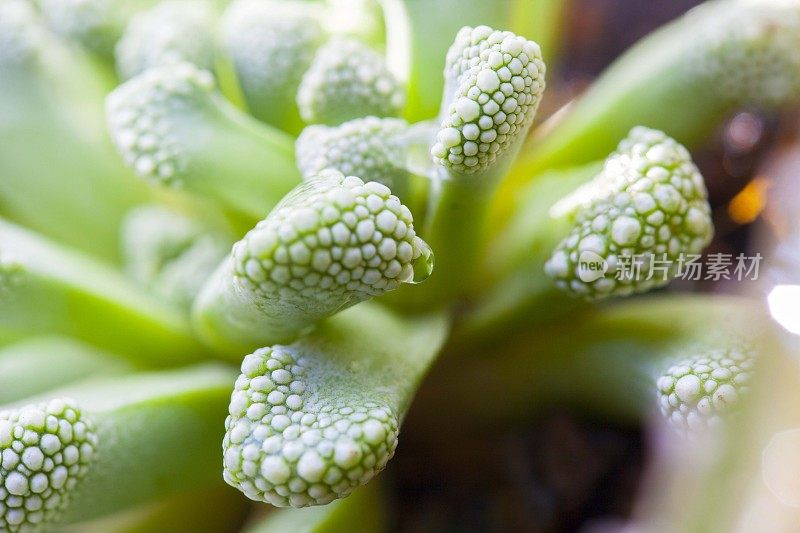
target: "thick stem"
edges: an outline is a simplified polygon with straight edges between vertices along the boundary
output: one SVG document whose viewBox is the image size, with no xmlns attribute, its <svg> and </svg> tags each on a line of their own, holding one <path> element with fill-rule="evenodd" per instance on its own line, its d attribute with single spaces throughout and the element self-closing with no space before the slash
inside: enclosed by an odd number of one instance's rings
<svg viewBox="0 0 800 533">
<path fill-rule="evenodd" d="M 452 300 L 454 296 L 467 294 L 475 289 L 483 250 L 486 240 L 489 211 L 493 189 L 487 183 L 454 179 L 444 179 L 439 183 L 440 191 L 436 198 L 436 206 L 430 218 L 426 220 L 427 227 L 425 233 L 436 255 L 436 263 L 435 272 L 427 283 L 413 291 L 412 297 L 417 296 L 422 299 L 425 305 L 436 302 L 440 304 Z"/>
<path fill-rule="evenodd" d="M 195 188 L 199 194 L 218 201 L 257 220 L 262 218 L 301 180 L 294 162 L 293 139 L 287 135 L 257 123 L 231 106 L 220 103 L 220 123 L 196 132 L 192 158 L 192 181 L 186 183 L 188 189 Z"/>
<path fill-rule="evenodd" d="M 218 480 L 219 445 L 233 373 L 229 368 L 213 366 L 200 366 L 176 371 L 151 373 L 84 383 L 78 386 L 51 392 L 46 396 L 71 398 L 94 424 L 97 435 L 97 450 L 85 476 L 71 492 L 69 504 L 63 515 L 63 523 L 83 521 L 148 502 L 188 489 L 214 486 Z"/>
<path fill-rule="evenodd" d="M 462 175 L 453 171 L 447 172 L 441 169 L 435 185 L 437 189 L 430 192 L 432 204 L 429 216 L 425 220 L 426 227 L 424 235 L 437 255 L 435 273 L 423 288 L 412 289 L 398 295 L 398 305 L 413 308 L 446 305 L 476 292 L 481 283 L 482 259 L 490 232 L 491 208 L 498 185 L 502 181 L 519 149 L 522 139 L 517 139 L 503 156 L 490 167 L 473 175 Z"/>
<path fill-rule="evenodd" d="M 663 295 L 655 299 L 647 297 L 586 311 L 579 319 L 568 323 L 563 321 L 533 330 L 529 328 L 499 339 L 489 348 L 480 344 L 447 347 L 444 359 L 430 378 L 431 385 L 420 392 L 419 403 L 426 405 L 449 404 L 447 417 L 424 417 L 429 424 L 458 426 L 466 422 L 481 426 L 526 419 L 534 412 L 554 402 L 563 403 L 622 420 L 638 419 L 656 408 L 654 380 L 668 356 L 676 356 L 675 348 L 703 339 L 723 339 L 732 334 L 755 339 L 770 329 L 768 316 L 754 300 L 729 296 Z M 480 393 L 476 393 L 476 383 L 480 383 Z"/>
<path fill-rule="evenodd" d="M 107 533 L 111 531 L 118 533 L 147 533 L 155 531 L 170 531 L 170 533 L 195 533 L 199 531 L 214 532 L 234 531 L 243 524 L 250 509 L 247 500 L 221 481 L 211 488 L 205 487 L 168 496 L 158 501 L 148 502 L 135 508 L 128 509 L 92 520 L 66 526 L 60 529 L 64 533 Z"/>
<path fill-rule="evenodd" d="M 218 459 L 220 433 L 232 372 L 231 368 L 209 365 L 188 368 L 177 371 L 145 373 L 122 377 L 89 380 L 5 407 L 0 414 L 0 447 L 4 460 L 1 467 L 6 489 L 0 495 L 3 505 L 0 523 L 6 530 L 17 531 L 88 520 L 161 499 L 180 492 L 219 485 L 218 471 L 214 466 Z"/>
<path fill-rule="evenodd" d="M 495 236 L 488 248 L 480 277 L 481 292 L 457 325 L 453 342 L 467 346 L 472 343 L 487 344 L 512 333 L 522 326 L 531 327 L 535 324 L 552 323 L 568 313 L 587 307 L 582 301 L 564 296 L 544 274 L 544 265 L 558 243 L 568 234 L 571 223 L 564 218 L 554 218 L 550 211 L 554 204 L 596 175 L 601 166 L 598 162 L 564 171 L 547 172 L 538 177 L 517 195 L 511 220 Z"/>
<path fill-rule="evenodd" d="M 447 53 L 444 95 L 441 107 L 441 125 L 430 151 L 441 172 L 438 195 L 433 195 L 432 217 L 426 221 L 429 226 L 427 234 L 444 263 L 424 295 L 427 304 L 453 301 L 474 291 L 474 281 L 487 231 L 488 211 L 493 195 L 513 163 L 532 123 L 545 88 L 545 67 L 538 44 L 507 31 L 498 31 L 482 25 L 460 29 Z"/>
<path fill-rule="evenodd" d="M 440 97 L 444 86 L 441 74 L 445 64 L 445 56 L 455 34 L 464 26 L 475 26 L 483 24 L 502 30 L 509 30 L 537 41 L 545 53 L 545 58 L 549 61 L 558 39 L 559 25 L 556 21 L 560 20 L 568 2 L 559 0 L 504 0 L 488 2 L 484 0 L 439 0 L 434 3 L 411 0 L 380 0 L 383 7 L 387 28 L 387 55 L 390 66 L 399 80 L 406 82 L 408 89 L 408 102 L 404 116 L 411 122 L 428 119 L 435 116 L 440 108 Z"/>
<path fill-rule="evenodd" d="M 12 402 L 92 376 L 102 376 L 119 374 L 132 370 L 133 366 L 121 359 L 79 342 L 63 337 L 37 337 L 28 340 L 20 341 L 0 349 L 0 404 Z"/>
<path fill-rule="evenodd" d="M 283 533 L 289 531 L 307 531 L 311 533 L 332 533 L 346 531 L 353 533 L 383 533 L 387 527 L 386 505 L 382 497 L 381 483 L 374 481 L 368 485 L 357 490 L 347 499 L 336 501 L 324 506 L 305 509 L 283 509 L 269 514 L 264 518 L 254 522 L 245 529 L 245 533 Z"/>
<path fill-rule="evenodd" d="M 0 330 L 29 335 L 55 333 L 74 337 L 127 357 L 138 363 L 152 365 L 169 365 L 204 359 L 208 355 L 194 338 L 187 320 L 177 310 L 143 294 L 117 272 L 84 256 L 50 242 L 39 236 L 7 223 L 0 222 L 0 239 L 3 254 L 0 263 Z"/>
<path fill-rule="evenodd" d="M 148 192 L 120 163 L 107 139 L 101 102 L 113 83 L 79 50 L 69 47 L 45 31 L 27 2 L 5 2 L 0 8 L 0 31 L 10 51 L 17 47 L 27 52 L 0 58 L 0 208 L 0 214 L 110 261 L 117 259 L 119 224 L 130 207 L 148 198 Z"/>
<path fill-rule="evenodd" d="M 226 258 L 206 283 L 194 302 L 192 314 L 192 320 L 195 332 L 205 343 L 221 353 L 228 354 L 232 361 L 238 360 L 257 346 L 278 342 L 288 342 L 297 337 L 308 325 L 304 324 L 299 327 L 293 321 L 281 320 L 279 316 L 265 315 L 260 306 L 240 288 L 236 286 L 232 258 Z"/>
</svg>

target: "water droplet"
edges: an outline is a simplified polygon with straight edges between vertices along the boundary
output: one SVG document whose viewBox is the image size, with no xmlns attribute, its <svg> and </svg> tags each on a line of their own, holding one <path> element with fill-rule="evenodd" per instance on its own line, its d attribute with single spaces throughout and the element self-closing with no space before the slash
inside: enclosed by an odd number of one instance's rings
<svg viewBox="0 0 800 533">
<path fill-rule="evenodd" d="M 414 273 L 413 278 L 410 282 L 412 284 L 417 284 L 426 280 L 432 273 L 434 266 L 434 256 L 433 252 L 428 244 L 420 238 L 416 238 L 416 245 L 420 251 L 419 257 L 412 262 L 412 265 Z"/>
</svg>

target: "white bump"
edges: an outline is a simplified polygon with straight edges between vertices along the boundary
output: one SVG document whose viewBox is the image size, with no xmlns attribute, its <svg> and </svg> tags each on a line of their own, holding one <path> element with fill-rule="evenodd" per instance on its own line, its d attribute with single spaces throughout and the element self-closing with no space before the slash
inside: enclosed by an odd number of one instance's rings
<svg viewBox="0 0 800 533">
<path fill-rule="evenodd" d="M 367 420 L 363 425 L 364 437 L 368 443 L 375 445 L 382 442 L 386 437 L 386 430 L 382 423 L 376 420 Z"/>
<path fill-rule="evenodd" d="M 456 102 L 455 107 L 456 112 L 461 119 L 466 122 L 470 122 L 476 119 L 480 114 L 480 107 L 478 103 L 466 97 L 462 97 Z"/>
<path fill-rule="evenodd" d="M 305 480 L 313 483 L 321 480 L 325 472 L 325 463 L 319 455 L 319 454 L 314 451 L 308 451 L 303 454 L 298 462 L 297 469 L 298 475 Z"/>
<path fill-rule="evenodd" d="M 627 246 L 635 244 L 641 233 L 641 225 L 638 220 L 630 217 L 620 217 L 613 222 L 611 230 L 612 239 L 620 246 Z"/>
<path fill-rule="evenodd" d="M 18 472 L 13 472 L 7 476 L 4 485 L 10 494 L 20 496 L 24 495 L 29 491 L 29 486 L 27 478 Z"/>
<path fill-rule="evenodd" d="M 442 129 L 438 135 L 439 142 L 440 140 L 444 146 L 449 148 L 457 146 L 461 143 L 461 135 L 457 129 L 452 127 Z"/>
<path fill-rule="evenodd" d="M 675 388 L 675 392 L 682 402 L 687 403 L 692 403 L 697 399 L 701 392 L 701 380 L 696 376 L 691 373 L 680 378 L 676 383 Z"/>
<path fill-rule="evenodd" d="M 260 470 L 265 479 L 271 483 L 277 485 L 285 483 L 289 478 L 291 474 L 291 470 L 281 457 L 270 456 L 265 458 L 262 462 Z"/>
<path fill-rule="evenodd" d="M 354 441 L 341 441 L 336 444 L 334 451 L 334 460 L 337 465 L 345 469 L 348 469 L 357 464 L 360 460 L 362 455 L 359 447 Z"/>
<path fill-rule="evenodd" d="M 492 93 L 498 89 L 500 85 L 500 80 L 495 71 L 491 69 L 484 69 L 478 73 L 477 80 L 477 86 L 484 92 Z"/>
</svg>

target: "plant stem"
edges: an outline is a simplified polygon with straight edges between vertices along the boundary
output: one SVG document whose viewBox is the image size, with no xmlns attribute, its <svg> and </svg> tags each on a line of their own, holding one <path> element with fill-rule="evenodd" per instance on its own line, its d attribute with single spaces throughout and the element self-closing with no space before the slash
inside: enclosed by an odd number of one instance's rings
<svg viewBox="0 0 800 533">
<path fill-rule="evenodd" d="M 124 360 L 79 342 L 64 337 L 35 337 L 0 348 L 0 405 L 41 393 L 50 389 L 93 376 L 102 376 L 120 374 L 131 370 L 132 366 Z"/>
<path fill-rule="evenodd" d="M 180 493 L 152 502 L 93 520 L 64 527 L 64 533 L 106 533 L 110 531 L 117 533 L 151 533 L 155 531 L 168 531 L 172 533 L 194 533 L 201 531 L 209 533 L 216 532 L 223 533 L 233 531 L 242 524 L 249 509 L 247 502 L 235 491 L 221 482 L 210 488 L 203 488 Z"/>
<path fill-rule="evenodd" d="M 639 419 L 655 407 L 655 377 L 666 356 L 675 355 L 675 348 L 697 340 L 725 338 L 728 333 L 755 339 L 771 329 L 768 316 L 758 302 L 745 298 L 728 296 L 663 295 L 656 297 L 643 297 L 588 310 L 577 320 L 569 322 L 562 321 L 534 329 L 528 328 L 498 339 L 488 350 L 487 345 L 474 343 L 448 347 L 441 363 L 430 378 L 431 386 L 423 388 L 418 399 L 420 404 L 435 405 L 446 401 L 452 407 L 445 417 L 424 417 L 428 423 L 458 426 L 467 422 L 481 426 L 527 419 L 532 413 L 554 402 L 564 403 L 624 421 Z M 480 383 L 480 394 L 476 393 L 475 383 Z"/>
<path fill-rule="evenodd" d="M 63 523 L 80 522 L 162 498 L 187 489 L 214 486 L 218 479 L 219 444 L 233 372 L 227 367 L 204 365 L 180 370 L 147 373 L 112 379 L 94 380 L 72 387 L 47 393 L 47 397 L 64 397 L 73 399 L 95 426 L 98 440 L 97 451 L 86 475 L 71 492 L 69 504 L 63 515 Z"/>
<path fill-rule="evenodd" d="M 411 122 L 433 118 L 440 110 L 440 97 L 444 86 L 441 74 L 445 64 L 445 56 L 455 34 L 464 26 L 487 25 L 500 30 L 509 30 L 537 41 L 542 47 L 548 63 L 553 56 L 560 28 L 558 23 L 566 9 L 568 2 L 560 0 L 502 0 L 489 2 L 482 0 L 438 0 L 434 3 L 411 0 L 380 0 L 387 25 L 387 56 L 396 76 L 407 84 L 408 96 L 405 118 Z"/>
<path fill-rule="evenodd" d="M 487 183 L 446 179 L 439 183 L 439 194 L 434 193 L 436 207 L 426 222 L 426 234 L 433 250 L 437 254 L 435 272 L 429 282 L 415 291 L 426 305 L 435 302 L 448 302 L 456 295 L 462 295 L 473 290 L 478 283 L 480 260 L 488 231 L 489 211 L 494 187 Z"/>
<path fill-rule="evenodd" d="M 425 234 L 445 262 L 437 268 L 438 274 L 427 287 L 423 296 L 426 304 L 455 301 L 475 290 L 473 285 L 485 241 L 489 210 L 493 195 L 511 167 L 528 132 L 545 89 L 545 67 L 538 44 L 507 31 L 498 31 L 483 25 L 475 27 L 465 27 L 459 30 L 447 54 L 444 95 L 441 106 L 441 124 L 430 152 L 439 168 L 436 194 L 432 194 L 432 216 L 426 220 L 427 230 Z"/>
<path fill-rule="evenodd" d="M 510 220 L 494 237 L 487 249 L 486 260 L 481 270 L 479 282 L 480 291 L 469 309 L 455 327 L 454 342 L 466 345 L 475 342 L 486 344 L 510 334 L 520 327 L 553 322 L 571 312 L 587 307 L 585 303 L 573 298 L 566 298 L 544 274 L 544 264 L 556 246 L 569 231 L 570 221 L 552 216 L 550 209 L 561 199 L 592 178 L 602 167 L 599 162 L 566 170 L 547 172 L 539 176 L 519 192 Z"/>
<path fill-rule="evenodd" d="M 69 47 L 48 33 L 27 2 L 5 2 L 0 8 L 0 36 L 10 49 L 21 47 L 27 53 L 0 58 L 0 210 L 0 214 L 109 261 L 117 260 L 119 225 L 126 211 L 132 206 L 148 198 L 148 190 L 135 180 L 120 163 L 107 138 L 101 102 L 113 82 L 78 49 Z"/>
<path fill-rule="evenodd" d="M 325 506 L 303 509 L 283 509 L 270 513 L 264 518 L 245 528 L 244 533 L 283 533 L 289 531 L 301 531 L 309 533 L 378 533 L 386 531 L 387 523 L 385 504 L 382 500 L 380 483 L 375 481 L 366 486 L 358 489 L 347 499 L 335 501 Z"/>
<path fill-rule="evenodd" d="M 29 335 L 54 333 L 70 336 L 127 357 L 136 363 L 148 365 L 168 365 L 200 360 L 209 356 L 193 336 L 187 319 L 177 310 L 141 293 L 119 273 L 89 258 L 48 241 L 42 237 L 0 220 L 0 241 L 3 255 L 0 261 L 0 330 Z"/>
</svg>

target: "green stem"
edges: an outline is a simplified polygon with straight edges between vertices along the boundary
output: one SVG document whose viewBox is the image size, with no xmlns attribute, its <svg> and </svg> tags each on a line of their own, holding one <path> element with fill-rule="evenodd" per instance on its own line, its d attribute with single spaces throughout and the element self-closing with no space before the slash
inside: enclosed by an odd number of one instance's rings
<svg viewBox="0 0 800 533">
<path fill-rule="evenodd" d="M 198 366 L 180 370 L 147 373 L 118 378 L 88 381 L 75 386 L 47 393 L 47 398 L 70 398 L 86 419 L 94 425 L 97 441 L 94 457 L 88 462 L 86 474 L 69 493 L 69 501 L 61 519 L 64 524 L 88 520 L 159 499 L 188 489 L 214 486 L 218 479 L 219 444 L 233 372 L 228 368 L 213 366 Z"/>
<path fill-rule="evenodd" d="M 385 505 L 381 496 L 380 483 L 376 481 L 357 490 L 347 499 L 336 501 L 324 506 L 305 509 L 283 509 L 271 513 L 245 528 L 244 533 L 283 533 L 288 531 L 310 533 L 380 533 L 387 530 L 387 521 Z"/>
<path fill-rule="evenodd" d="M 529 130 L 545 88 L 545 67 L 538 44 L 507 31 L 498 31 L 482 25 L 459 30 L 447 54 L 444 95 L 441 106 L 441 125 L 430 152 L 439 168 L 437 178 L 438 194 L 433 194 L 432 215 L 426 222 L 428 226 L 426 234 L 444 263 L 426 290 L 424 297 L 426 303 L 449 303 L 474 291 L 475 274 L 480 270 L 480 257 L 486 242 L 489 208 L 495 192 L 511 167 Z"/>
<path fill-rule="evenodd" d="M 408 292 L 412 297 L 417 296 L 422 300 L 421 305 L 449 302 L 457 295 L 463 296 L 474 290 L 479 281 L 480 263 L 486 240 L 493 188 L 487 182 L 465 181 L 450 178 L 442 180 L 439 184 L 441 188 L 438 195 L 434 191 L 436 206 L 431 215 L 426 221 L 426 236 L 436 254 L 436 262 L 435 273 L 425 285 Z"/>
<path fill-rule="evenodd" d="M 119 162 L 107 138 L 101 102 L 113 82 L 79 50 L 68 46 L 45 31 L 27 2 L 5 2 L 0 8 L 0 38 L 5 38 L 10 51 L 19 46 L 25 53 L 0 56 L 0 195 L 0 214 L 107 260 L 117 260 L 118 236 L 120 222 L 130 207 L 148 198 L 147 190 L 131 176 Z"/>
<path fill-rule="evenodd" d="M 553 22 L 560 19 L 567 3 L 560 0 L 501 0 L 488 2 L 484 0 L 438 0 L 434 3 L 414 0 L 381 0 L 387 27 L 387 55 L 390 66 L 397 77 L 407 85 L 408 95 L 405 117 L 410 123 L 435 117 L 440 108 L 440 99 L 444 86 L 441 74 L 445 66 L 445 56 L 455 34 L 464 26 L 487 25 L 500 30 L 509 30 L 537 41 L 541 45 L 548 62 L 557 41 L 559 25 Z"/>
<path fill-rule="evenodd" d="M 234 531 L 242 524 L 249 507 L 246 500 L 236 492 L 220 482 L 218 486 L 193 490 L 166 497 L 159 501 L 149 502 L 133 509 L 129 509 L 93 520 L 64 527 L 64 533 L 106 533 L 110 531 L 117 533 L 151 533 L 155 531 L 169 531 L 173 533 L 194 533 L 198 531 L 224 533 Z"/>
<path fill-rule="evenodd" d="M 0 404 L 15 401 L 92 376 L 101 376 L 119 374 L 131 370 L 132 366 L 125 361 L 82 343 L 64 337 L 36 337 L 9 345 L 0 349 Z"/>
<path fill-rule="evenodd" d="M 243 212 L 257 219 L 263 218 L 287 192 L 299 183 L 300 177 L 294 162 L 294 139 L 281 132 L 265 127 L 229 106 L 224 106 L 222 115 L 225 128 L 218 124 L 196 149 L 194 163 L 197 169 L 198 192 Z M 218 158 L 218 154 L 225 154 L 225 161 Z"/>
<path fill-rule="evenodd" d="M 193 304 L 192 321 L 195 332 L 207 345 L 219 351 L 230 355 L 232 360 L 237 360 L 260 344 L 268 344 L 267 340 L 291 340 L 309 325 L 304 323 L 299 326 L 295 324 L 282 322 L 277 317 L 273 319 L 266 318 L 260 306 L 256 305 L 251 298 L 235 285 L 235 276 L 231 258 L 226 258 L 205 284 Z"/>
<path fill-rule="evenodd" d="M 187 320 L 177 310 L 141 293 L 117 272 L 82 255 L 57 245 L 39 236 L 0 220 L 0 239 L 3 254 L 0 263 L 0 330 L 30 335 L 51 333 L 67 335 L 119 354 L 141 364 L 166 365 L 200 360 L 208 356 L 193 336 Z"/>
<path fill-rule="evenodd" d="M 494 238 L 489 246 L 479 280 L 481 289 L 472 306 L 456 326 L 454 342 L 467 345 L 474 342 L 486 344 L 513 332 L 520 327 L 556 321 L 568 313 L 587 307 L 582 301 L 565 297 L 544 274 L 544 265 L 556 246 L 568 233 L 571 225 L 568 220 L 552 217 L 550 210 L 556 202 L 596 175 L 602 165 L 594 163 L 586 166 L 544 173 L 519 192 L 510 221 Z"/>
<path fill-rule="evenodd" d="M 497 339 L 491 349 L 479 344 L 451 347 L 430 378 L 431 385 L 422 390 L 417 401 L 422 405 L 435 405 L 445 401 L 450 407 L 446 417 L 422 417 L 430 423 L 458 426 L 466 422 L 480 426 L 527 419 L 532 413 L 554 402 L 563 403 L 625 421 L 637 420 L 655 407 L 655 378 L 666 356 L 675 355 L 675 348 L 703 339 L 718 339 L 733 334 L 754 338 L 770 329 L 768 316 L 757 302 L 744 298 L 725 296 L 663 295 L 656 298 L 644 297 L 610 306 L 601 306 L 583 313 L 580 319 L 568 323 L 563 321 L 535 329 L 527 328 Z M 477 394 L 476 383 L 481 383 Z"/>
</svg>

